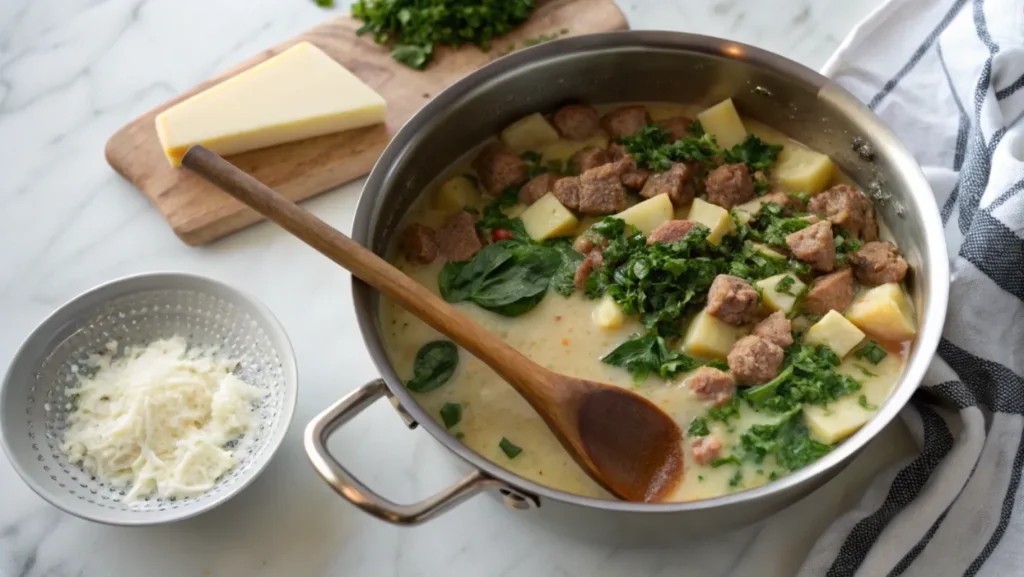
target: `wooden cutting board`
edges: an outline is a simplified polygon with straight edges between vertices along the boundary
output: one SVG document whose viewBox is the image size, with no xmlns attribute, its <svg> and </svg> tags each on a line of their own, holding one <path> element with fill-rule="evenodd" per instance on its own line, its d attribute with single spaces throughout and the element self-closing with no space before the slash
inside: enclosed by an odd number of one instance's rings
<svg viewBox="0 0 1024 577">
<path fill-rule="evenodd" d="M 556 35 L 570 36 L 627 29 L 626 19 L 611 0 L 540 0 L 533 16 L 523 26 L 495 43 L 491 54 L 472 47 L 437 50 L 433 61 L 425 71 L 415 71 L 394 61 L 386 48 L 375 45 L 370 37 L 357 37 L 355 32 L 361 24 L 347 16 L 337 17 L 262 53 L 145 114 L 116 132 L 106 144 L 106 159 L 113 168 L 145 194 L 187 245 L 203 245 L 257 222 L 262 217 L 188 171 L 171 167 L 163 153 L 153 124 L 156 115 L 173 104 L 249 68 L 301 41 L 310 41 L 354 73 L 387 100 L 387 124 L 345 132 L 231 156 L 231 162 L 293 200 L 302 200 L 368 174 L 393 134 L 434 95 L 468 73 L 498 57 L 503 49 L 513 44 L 518 48 L 540 37 Z"/>
</svg>

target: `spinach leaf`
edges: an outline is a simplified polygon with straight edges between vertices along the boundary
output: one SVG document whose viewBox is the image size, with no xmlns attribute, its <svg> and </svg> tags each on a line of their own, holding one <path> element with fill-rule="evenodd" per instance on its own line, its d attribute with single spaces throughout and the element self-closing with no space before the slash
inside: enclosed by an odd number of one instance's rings
<svg viewBox="0 0 1024 577">
<path fill-rule="evenodd" d="M 687 436 L 694 437 L 706 436 L 710 434 L 710 432 L 708 428 L 706 419 L 702 417 L 695 417 L 690 423 L 687 430 Z"/>
<path fill-rule="evenodd" d="M 756 408 L 782 413 L 798 409 L 803 404 L 824 405 L 861 388 L 860 383 L 849 376 L 839 373 L 834 370 L 840 363 L 838 356 L 830 349 L 823 345 L 814 346 L 795 343 L 786 349 L 782 369 L 778 376 L 767 383 L 747 389 L 742 394 L 743 398 Z"/>
<path fill-rule="evenodd" d="M 854 357 L 868 360 L 871 364 L 876 365 L 884 359 L 888 354 L 875 340 L 869 340 L 867 343 L 854 352 Z"/>
<path fill-rule="evenodd" d="M 650 331 L 645 336 L 633 335 L 627 340 L 601 359 L 605 363 L 625 368 L 631 373 L 635 383 L 643 382 L 650 373 L 657 374 L 667 381 L 682 372 L 691 371 L 706 363 L 697 360 L 682 353 L 669 350 L 664 338 Z"/>
<path fill-rule="evenodd" d="M 418 350 L 414 364 L 414 377 L 407 382 L 407 388 L 412 392 L 422 393 L 434 390 L 442 386 L 450 379 L 458 364 L 458 353 L 456 345 L 450 341 L 439 340 L 428 343 Z"/>
<path fill-rule="evenodd" d="M 561 264 L 551 278 L 550 288 L 554 291 L 563 296 L 569 297 L 575 290 L 575 273 L 585 257 L 573 249 L 571 243 L 565 239 L 559 239 L 546 244 L 551 248 L 557 251 L 561 259 Z"/>
<path fill-rule="evenodd" d="M 462 415 L 462 405 L 459 403 L 446 402 L 441 408 L 439 412 L 446 429 L 451 429 L 457 425 L 461 421 Z"/>
<path fill-rule="evenodd" d="M 522 448 L 516 445 L 504 437 L 503 437 L 499 443 L 500 448 L 509 459 L 513 459 L 519 455 L 523 450 Z"/>
<path fill-rule="evenodd" d="M 487 245 L 466 264 L 447 263 L 442 269 L 438 279 L 441 296 L 448 302 L 470 301 L 484 309 L 509 317 L 519 316 L 535 307 L 543 298 L 555 274 L 563 262 L 559 250 L 538 244 L 528 244 L 509 240 Z"/>
</svg>

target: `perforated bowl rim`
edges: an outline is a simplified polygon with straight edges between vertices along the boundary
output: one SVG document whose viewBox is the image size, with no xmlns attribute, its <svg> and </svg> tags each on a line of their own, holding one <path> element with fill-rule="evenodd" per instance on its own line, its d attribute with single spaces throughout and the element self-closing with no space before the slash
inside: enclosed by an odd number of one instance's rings
<svg viewBox="0 0 1024 577">
<path fill-rule="evenodd" d="M 297 403 L 298 373 L 293 346 L 281 322 L 266 305 L 250 294 L 220 281 L 196 274 L 171 271 L 158 271 L 128 275 L 94 286 L 63 303 L 41 321 L 17 348 L 0 384 L 0 415 L 6 415 L 8 397 L 19 384 L 13 378 L 25 362 L 32 364 L 54 352 L 54 347 L 46 346 L 41 356 L 30 355 L 31 348 L 51 345 L 54 335 L 69 324 L 77 322 L 86 314 L 119 298 L 149 291 L 188 288 L 207 294 L 218 292 L 223 300 L 248 307 L 254 321 L 258 323 L 273 343 L 281 364 L 281 374 L 285 389 L 280 415 L 269 434 L 269 439 L 262 450 L 252 457 L 252 464 L 245 473 L 221 494 L 198 504 L 177 510 L 162 511 L 160 515 L 138 515 L 131 511 L 117 511 L 98 508 L 69 507 L 52 491 L 40 485 L 16 456 L 15 443 L 25 440 L 8 438 L 5 427 L 0 422 L 0 444 L 10 464 L 29 488 L 52 505 L 67 513 L 86 520 L 117 526 L 140 526 L 155 525 L 183 520 L 213 509 L 241 492 L 262 473 L 281 446 L 292 421 Z"/>
</svg>

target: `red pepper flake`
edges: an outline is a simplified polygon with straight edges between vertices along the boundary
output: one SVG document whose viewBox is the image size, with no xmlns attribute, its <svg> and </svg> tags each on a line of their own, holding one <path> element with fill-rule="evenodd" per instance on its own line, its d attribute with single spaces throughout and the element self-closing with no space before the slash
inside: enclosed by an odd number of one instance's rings
<svg viewBox="0 0 1024 577">
<path fill-rule="evenodd" d="M 563 338 L 562 341 L 562 345 L 564 346 L 568 346 L 570 341 L 569 340 L 568 338 Z"/>
<path fill-rule="evenodd" d="M 563 317 L 561 315 L 557 315 L 553 318 L 555 318 L 555 321 L 561 321 Z"/>
<path fill-rule="evenodd" d="M 501 228 L 495 228 L 492 233 L 492 238 L 495 242 L 503 240 L 509 240 L 514 238 L 514 235 L 509 230 Z"/>
</svg>

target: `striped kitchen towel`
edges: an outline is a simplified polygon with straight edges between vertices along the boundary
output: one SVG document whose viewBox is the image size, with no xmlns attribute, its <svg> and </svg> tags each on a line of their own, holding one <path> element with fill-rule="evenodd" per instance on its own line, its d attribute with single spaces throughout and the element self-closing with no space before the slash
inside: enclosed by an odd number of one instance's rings
<svg viewBox="0 0 1024 577">
<path fill-rule="evenodd" d="M 860 24 L 826 65 L 824 72 L 869 105 L 904 141 L 921 164 L 937 198 L 945 228 L 951 266 L 950 305 L 938 353 L 918 393 L 902 414 L 919 445 L 919 454 L 877 477 L 855 508 L 838 517 L 817 540 L 800 572 L 801 576 L 967 575 L 1024 576 L 1024 397 L 1024 91 L 1024 0 L 891 0 Z"/>
</svg>

